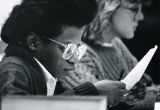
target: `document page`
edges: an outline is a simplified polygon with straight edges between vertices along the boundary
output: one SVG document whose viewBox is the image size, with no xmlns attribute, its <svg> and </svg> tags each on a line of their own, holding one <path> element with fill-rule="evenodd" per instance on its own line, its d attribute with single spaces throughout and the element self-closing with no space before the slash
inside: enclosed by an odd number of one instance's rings
<svg viewBox="0 0 160 110">
<path fill-rule="evenodd" d="M 120 81 L 123 82 L 126 84 L 126 89 L 129 90 L 140 80 L 144 73 L 152 58 L 156 51 L 158 47 L 158 46 L 153 47 L 155 48 L 150 49 L 147 53 L 139 62 L 128 74 L 123 80 Z"/>
</svg>

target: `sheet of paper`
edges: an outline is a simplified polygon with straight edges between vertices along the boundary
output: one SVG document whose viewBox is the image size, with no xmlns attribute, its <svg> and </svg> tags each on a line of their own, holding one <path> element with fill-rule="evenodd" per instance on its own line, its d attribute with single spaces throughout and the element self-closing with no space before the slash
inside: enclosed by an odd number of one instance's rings
<svg viewBox="0 0 160 110">
<path fill-rule="evenodd" d="M 154 110 L 160 110 L 160 102 L 155 102 Z"/>
<path fill-rule="evenodd" d="M 120 80 L 126 84 L 126 89 L 129 90 L 140 80 L 144 73 L 147 67 L 156 51 L 158 47 L 158 46 L 153 47 L 155 48 L 150 49 L 147 53 L 141 60 L 128 74 L 123 80 Z"/>
</svg>

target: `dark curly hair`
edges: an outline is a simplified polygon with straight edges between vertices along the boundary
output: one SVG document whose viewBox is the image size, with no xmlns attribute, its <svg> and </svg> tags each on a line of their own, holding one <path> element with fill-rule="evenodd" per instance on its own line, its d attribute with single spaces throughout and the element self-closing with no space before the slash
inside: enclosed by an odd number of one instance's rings
<svg viewBox="0 0 160 110">
<path fill-rule="evenodd" d="M 21 4 L 14 7 L 9 17 L 4 24 L 1 31 L 1 37 L 4 42 L 9 43 L 16 44 L 20 42 L 25 43 L 25 42 L 27 35 L 31 33 L 31 32 L 35 32 L 38 36 L 56 37 L 61 34 L 63 26 L 74 26 L 80 28 L 88 24 L 92 21 L 96 14 L 98 6 L 97 7 L 97 2 L 94 0 L 23 0 Z"/>
</svg>

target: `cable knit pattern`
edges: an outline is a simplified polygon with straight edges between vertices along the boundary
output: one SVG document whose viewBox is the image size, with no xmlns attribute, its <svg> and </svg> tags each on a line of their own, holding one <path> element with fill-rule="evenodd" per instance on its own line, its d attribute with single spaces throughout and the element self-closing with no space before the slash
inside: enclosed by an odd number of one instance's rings
<svg viewBox="0 0 160 110">
<path fill-rule="evenodd" d="M 120 39 L 116 38 L 113 42 L 113 47 L 106 47 L 96 46 L 92 46 L 92 50 L 89 46 L 87 52 L 79 62 L 68 61 L 74 63 L 75 69 L 71 70 L 72 69 L 62 68 L 66 71 L 64 76 L 61 76 L 60 79 L 63 83 L 63 85 L 67 88 L 72 88 L 81 84 L 87 81 L 95 82 L 99 80 L 106 79 L 116 80 L 120 80 L 121 74 L 123 74 L 122 78 L 123 77 L 125 77 L 128 72 L 134 67 L 137 62 L 136 58 L 130 53 L 126 47 L 122 42 Z"/>
<path fill-rule="evenodd" d="M 65 70 L 65 75 L 64 75 L 59 78 L 62 82 L 65 87 L 68 88 L 72 88 L 84 83 L 85 82 L 89 81 L 94 83 L 95 82 L 99 80 L 106 79 L 116 80 L 120 80 L 124 78 L 129 72 L 137 63 L 138 62 L 136 58 L 132 55 L 124 44 L 119 38 L 115 38 L 113 42 L 113 47 L 104 47 L 95 45 L 89 46 L 88 47 L 87 53 L 84 56 L 79 62 L 69 61 L 70 63 L 72 62 L 73 63 L 75 68 L 73 69 L 62 68 Z M 132 108 L 132 110 L 141 110 L 137 108 L 140 108 L 150 110 L 150 108 L 153 108 L 154 102 L 156 98 L 154 91 L 152 92 L 147 91 L 147 96 L 143 102 L 141 103 L 136 104 L 135 107 Z M 146 105 L 152 105 L 152 107 L 148 107 L 144 105 L 148 104 Z"/>
</svg>

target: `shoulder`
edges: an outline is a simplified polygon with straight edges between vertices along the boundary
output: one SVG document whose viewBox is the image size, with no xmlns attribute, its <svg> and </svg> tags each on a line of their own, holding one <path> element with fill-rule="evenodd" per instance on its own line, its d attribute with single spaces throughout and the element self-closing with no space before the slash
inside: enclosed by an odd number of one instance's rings
<svg viewBox="0 0 160 110">
<path fill-rule="evenodd" d="M 114 42 L 115 47 L 120 50 L 123 54 L 131 54 L 128 48 L 123 41 L 119 38 L 115 38 L 113 42 Z"/>
<path fill-rule="evenodd" d="M 26 61 L 22 59 L 22 58 L 14 56 L 5 56 L 0 63 L 0 74 L 5 73 L 10 74 L 14 75 L 12 74 L 17 75 L 21 75 L 19 74 L 24 75 L 26 76 L 29 72 L 30 73 L 31 70 L 29 64 L 26 63 L 28 62 L 24 62 Z"/>
<path fill-rule="evenodd" d="M 87 50 L 84 56 L 84 57 L 88 57 L 88 59 L 97 58 L 99 58 L 99 56 L 95 50 L 94 51 L 93 46 L 91 46 L 88 44 L 85 43 L 83 44 L 87 46 Z"/>
<path fill-rule="evenodd" d="M 13 82 L 20 81 L 20 80 L 24 82 L 28 82 L 29 80 L 31 81 L 33 77 L 34 73 L 35 75 L 33 67 L 29 64 L 22 58 L 14 56 L 4 56 L 4 57 L 0 63 L 0 77 L 4 77 L 8 78 L 5 80 L 8 80 L 12 82 L 13 80 Z"/>
<path fill-rule="evenodd" d="M 113 42 L 114 44 L 115 45 L 119 47 L 120 48 L 126 47 L 122 40 L 119 38 L 114 38 Z"/>
<path fill-rule="evenodd" d="M 14 56 L 4 56 L 4 57 L 1 62 L 0 64 L 0 68 L 1 67 L 5 65 L 6 66 L 12 64 L 13 65 L 22 66 L 26 66 L 27 65 L 27 61 L 26 63 L 25 60 L 22 59 L 22 58 Z"/>
<path fill-rule="evenodd" d="M 23 61 L 17 57 L 13 57 L 11 56 L 9 57 L 5 56 L 1 62 L 0 65 L 0 86 L 1 84 L 0 89 L 0 95 L 15 94 L 28 94 L 27 91 L 28 91 L 29 83 L 31 80 L 30 75 L 27 74 L 30 73 L 25 70 Z"/>
<path fill-rule="evenodd" d="M 123 57 L 126 61 L 130 69 L 134 68 L 132 67 L 135 66 L 137 64 L 137 60 L 135 56 L 132 54 L 128 48 L 123 42 L 120 38 L 115 38 L 114 41 L 117 49 L 121 52 Z"/>
</svg>

